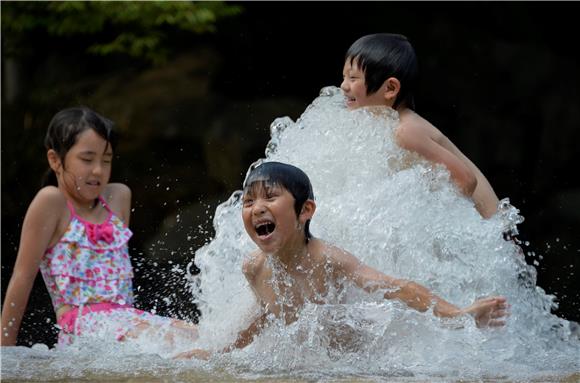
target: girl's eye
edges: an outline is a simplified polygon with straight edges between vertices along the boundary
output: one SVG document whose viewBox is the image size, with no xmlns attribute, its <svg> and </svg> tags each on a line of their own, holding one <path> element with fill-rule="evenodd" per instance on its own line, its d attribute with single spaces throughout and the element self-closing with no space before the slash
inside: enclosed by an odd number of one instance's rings
<svg viewBox="0 0 580 383">
<path fill-rule="evenodd" d="M 251 206 L 253 202 L 253 200 L 249 199 L 243 201 L 243 206 L 246 207 Z"/>
</svg>

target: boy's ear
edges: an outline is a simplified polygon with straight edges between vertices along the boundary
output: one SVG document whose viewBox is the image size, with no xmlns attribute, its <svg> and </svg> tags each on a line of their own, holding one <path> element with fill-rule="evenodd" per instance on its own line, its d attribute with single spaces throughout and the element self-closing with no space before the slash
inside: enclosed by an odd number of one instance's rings
<svg viewBox="0 0 580 383">
<path fill-rule="evenodd" d="M 401 87 L 400 81 L 394 77 L 389 77 L 383 84 L 383 94 L 389 105 L 393 105 L 400 91 Z"/>
<path fill-rule="evenodd" d="M 308 220 L 312 218 L 316 209 L 316 204 L 313 200 L 309 199 L 305 201 L 303 205 L 299 216 L 299 220 L 301 224 L 303 224 Z"/>
<path fill-rule="evenodd" d="M 62 167 L 62 163 L 60 158 L 56 151 L 50 148 L 47 152 L 47 157 L 49 164 L 50 168 L 56 173 L 58 174 L 58 173 Z"/>
</svg>

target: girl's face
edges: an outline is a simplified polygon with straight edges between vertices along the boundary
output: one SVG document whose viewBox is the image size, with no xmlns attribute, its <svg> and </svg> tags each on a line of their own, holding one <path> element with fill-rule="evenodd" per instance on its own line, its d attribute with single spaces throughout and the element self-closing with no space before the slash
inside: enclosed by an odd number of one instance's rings
<svg viewBox="0 0 580 383">
<path fill-rule="evenodd" d="M 348 109 L 354 109 L 367 106 L 388 105 L 387 101 L 380 90 L 370 95 L 367 95 L 367 88 L 365 80 L 364 72 L 360 70 L 355 59 L 351 65 L 351 59 L 346 59 L 343 69 L 343 81 L 341 84 L 341 88 L 346 98 L 347 98 L 346 103 Z"/>
<path fill-rule="evenodd" d="M 59 187 L 69 198 L 82 204 L 91 203 L 102 193 L 110 178 L 113 153 L 111 146 L 108 142 L 91 129 L 88 129 L 78 135 L 77 141 L 66 154 L 64 162 L 57 170 L 57 176 Z"/>
<path fill-rule="evenodd" d="M 281 187 L 264 185 L 263 187 L 254 187 L 245 192 L 243 198 L 243 202 L 242 217 L 246 231 L 262 251 L 272 254 L 280 250 L 289 249 L 293 247 L 295 243 L 304 243 L 304 231 L 298 227 L 299 221 L 294 208 L 295 199 L 290 192 Z"/>
</svg>

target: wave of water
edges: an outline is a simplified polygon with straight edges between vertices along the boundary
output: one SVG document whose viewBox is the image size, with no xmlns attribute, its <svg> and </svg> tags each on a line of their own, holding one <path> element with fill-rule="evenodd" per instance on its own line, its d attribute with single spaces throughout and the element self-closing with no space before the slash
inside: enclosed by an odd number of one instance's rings
<svg viewBox="0 0 580 383">
<path fill-rule="evenodd" d="M 417 379 L 439 380 L 484 379 L 516 380 L 523 378 L 557 381 L 560 376 L 576 376 L 580 370 L 580 341 L 570 334 L 568 322 L 549 313 L 555 299 L 537 286 L 535 268 L 526 264 L 520 247 L 503 239 L 503 232 L 514 231 L 523 219 L 517 209 L 504 199 L 499 213 L 487 221 L 482 219 L 469 200 L 460 195 L 451 182 L 447 171 L 399 148 L 394 141 L 393 132 L 398 122 L 398 113 L 388 108 L 348 111 L 338 87 L 325 88 L 296 122 L 284 116 L 271 124 L 271 136 L 263 161 L 287 162 L 303 169 L 311 177 L 318 208 L 311 224 L 312 233 L 351 252 L 368 264 L 390 275 L 415 280 L 456 305 L 464 307 L 480 296 L 505 295 L 511 304 L 511 315 L 506 326 L 500 329 L 477 329 L 472 321 L 464 319 L 442 321 L 429 312 L 420 313 L 395 302 L 354 291 L 345 304 L 306 305 L 297 321 L 288 326 L 275 322 L 248 347 L 228 354 L 217 354 L 208 361 L 176 361 L 159 352 L 154 343 L 140 344 L 81 344 L 73 354 L 66 351 L 17 348 L 3 354 L 3 376 L 15 378 L 95 376 L 99 378 L 133 376 L 172 376 L 187 381 L 228 381 L 227 376 L 248 379 L 324 379 L 348 377 L 410 381 Z M 217 351 L 234 340 L 238 332 L 250 322 L 257 309 L 256 301 L 241 271 L 244 256 L 256 248 L 245 232 L 241 218 L 241 192 L 236 190 L 228 200 L 217 208 L 214 219 L 215 239 L 196 252 L 195 262 L 202 272 L 190 277 L 193 300 L 201 311 L 200 339 L 195 346 Z M 21 372 L 23 364 L 36 365 L 42 375 Z"/>
<path fill-rule="evenodd" d="M 516 231 L 523 218 L 507 199 L 502 201 L 500 212 L 488 220 L 482 219 L 469 199 L 460 195 L 449 179 L 449 174 L 442 166 L 434 166 L 397 146 L 393 136 L 399 114 L 389 108 L 348 111 L 338 87 L 327 87 L 296 122 L 286 117 L 275 120 L 271 126 L 271 138 L 263 161 L 281 161 L 301 167 L 311 179 L 318 208 L 310 226 L 313 234 L 346 249 L 370 265 L 390 275 L 416 280 L 456 305 L 465 306 L 482 296 L 504 295 L 511 303 L 511 315 L 504 329 L 478 330 L 472 322 L 445 323 L 428 313 L 419 313 L 392 302 L 372 298 L 343 305 L 307 306 L 298 321 L 290 325 L 271 328 L 246 349 L 234 353 L 227 360 L 239 368 L 262 372 L 289 371 L 413 374 L 481 377 L 503 375 L 511 376 L 546 371 L 579 371 L 580 343 L 570 335 L 568 322 L 549 313 L 555 299 L 536 285 L 536 270 L 527 264 L 519 246 L 502 238 L 505 231 Z M 202 313 L 201 329 L 204 345 L 217 348 L 233 340 L 237 331 L 247 325 L 257 305 L 240 269 L 244 256 L 256 248 L 245 233 L 241 219 L 241 192 L 237 191 L 217 209 L 214 221 L 216 238 L 196 253 L 196 263 L 202 273 L 193 278 L 196 301 Z M 351 345 L 333 347 L 333 337 L 355 337 Z"/>
</svg>

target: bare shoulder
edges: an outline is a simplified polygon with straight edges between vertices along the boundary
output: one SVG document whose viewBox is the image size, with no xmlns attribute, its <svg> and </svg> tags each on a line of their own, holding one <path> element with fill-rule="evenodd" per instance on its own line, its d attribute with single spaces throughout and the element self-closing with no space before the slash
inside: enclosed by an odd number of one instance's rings
<svg viewBox="0 0 580 383">
<path fill-rule="evenodd" d="M 112 210 L 128 225 L 129 224 L 131 205 L 131 189 L 127 185 L 120 183 L 109 183 L 106 187 L 103 193 L 103 197 Z"/>
<path fill-rule="evenodd" d="M 265 256 L 260 250 L 256 250 L 248 255 L 243 262 L 242 269 L 244 274 L 248 280 L 254 280 L 259 273 L 263 269 L 265 261 Z"/>
<path fill-rule="evenodd" d="M 35 208 L 39 208 L 52 214 L 59 211 L 63 211 L 66 206 L 66 199 L 62 192 L 58 188 L 54 186 L 46 186 L 39 190 L 32 202 L 29 209 Z"/>
<path fill-rule="evenodd" d="M 47 242 L 61 236 L 65 229 L 70 219 L 70 213 L 67 205 L 67 201 L 64 195 L 57 187 L 51 186 L 47 186 L 38 191 L 27 211 L 23 226 L 23 232 L 37 233 L 35 240 L 38 240 L 38 233 L 49 233 L 53 234 L 53 238 L 47 238 Z"/>
<path fill-rule="evenodd" d="M 116 199 L 125 200 L 129 200 L 130 202 L 131 196 L 131 189 L 127 185 L 120 183 L 111 183 L 106 186 L 104 193 L 103 192 L 104 196 L 107 201 L 108 202 L 112 201 Z"/>
<path fill-rule="evenodd" d="M 400 113 L 400 124 L 395 132 L 395 136 L 399 144 L 400 145 L 405 148 L 413 148 L 425 140 L 430 139 L 438 141 L 442 135 L 442 133 L 435 126 L 415 112 L 410 110 L 406 110 Z"/>
<path fill-rule="evenodd" d="M 356 257 L 346 250 L 322 240 L 318 239 L 314 239 L 310 245 L 311 247 L 310 251 L 312 255 L 320 256 L 324 256 L 329 264 L 341 268 L 351 265 L 356 264 L 360 262 Z"/>
</svg>

